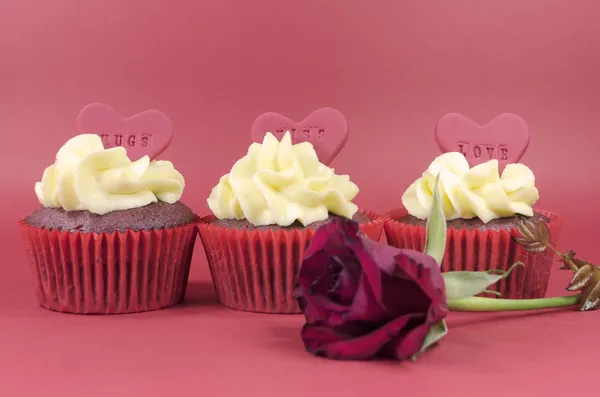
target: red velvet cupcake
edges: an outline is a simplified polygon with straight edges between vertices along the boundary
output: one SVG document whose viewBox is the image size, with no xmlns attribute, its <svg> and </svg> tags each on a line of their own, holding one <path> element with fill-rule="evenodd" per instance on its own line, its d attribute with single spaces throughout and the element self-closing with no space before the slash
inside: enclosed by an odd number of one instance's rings
<svg viewBox="0 0 600 397">
<path fill-rule="evenodd" d="M 151 161 L 145 156 L 134 162 L 130 161 L 123 146 L 104 150 L 101 138 L 96 135 L 79 135 L 68 141 L 57 153 L 56 162 L 45 170 L 41 181 L 35 184 L 35 190 L 42 207 L 19 222 L 21 233 L 31 267 L 36 295 L 41 306 L 54 311 L 87 314 L 115 314 L 139 312 L 159 309 L 179 303 L 183 299 L 186 289 L 192 253 L 197 232 L 196 226 L 197 218 L 189 208 L 179 201 L 185 184 L 183 176 L 167 161 Z"/>
<path fill-rule="evenodd" d="M 289 133 L 285 134 L 280 142 L 268 132 L 262 144 L 254 143 L 250 147 L 247 155 L 235 163 L 230 173 L 221 178 L 208 199 L 208 204 L 213 214 L 202 218 L 199 225 L 199 233 L 204 246 L 218 298 L 223 305 L 240 310 L 267 313 L 300 313 L 299 308 L 293 294 L 294 284 L 306 249 L 317 228 L 335 216 L 342 216 L 357 221 L 362 231 L 372 239 L 379 240 L 383 227 L 383 219 L 375 213 L 358 209 L 352 202 L 359 190 L 347 175 L 337 176 L 333 170 L 320 162 L 311 143 L 306 142 L 293 145 Z"/>
<path fill-rule="evenodd" d="M 391 246 L 420 250 L 424 249 L 427 217 L 431 206 L 432 188 L 438 173 L 440 178 L 439 184 L 447 223 L 447 237 L 446 250 L 442 264 L 443 271 L 481 271 L 493 269 L 508 270 L 515 262 L 521 262 L 526 266 L 517 268 L 504 280 L 495 286 L 502 297 L 521 299 L 544 297 L 546 291 L 553 260 L 552 253 L 532 254 L 514 240 L 520 235 L 518 225 L 524 221 L 535 227 L 541 223 L 545 223 L 550 232 L 550 242 L 555 245 L 560 232 L 561 220 L 555 213 L 531 208 L 539 198 L 534 175 L 529 168 L 522 164 L 508 164 L 500 176 L 498 168 L 498 161 L 494 159 L 471 168 L 462 153 L 450 152 L 437 157 L 423 175 L 408 188 L 402 198 L 403 208 L 391 211 L 385 229 L 388 242 Z"/>
</svg>

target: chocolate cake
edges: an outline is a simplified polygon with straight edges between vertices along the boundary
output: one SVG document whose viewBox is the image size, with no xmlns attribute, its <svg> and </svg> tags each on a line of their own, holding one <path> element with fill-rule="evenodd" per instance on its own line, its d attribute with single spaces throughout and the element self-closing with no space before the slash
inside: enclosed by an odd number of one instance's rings
<svg viewBox="0 0 600 397">
<path fill-rule="evenodd" d="M 516 228 L 517 222 L 519 218 L 524 218 L 522 215 L 494 219 L 484 224 L 479 218 L 467 219 L 458 219 L 447 221 L 447 227 L 454 229 L 465 229 L 472 230 L 477 229 L 482 231 L 489 230 L 508 230 Z M 419 219 L 411 215 L 406 215 L 396 220 L 405 224 L 417 226 L 426 226 L 427 221 Z M 545 216 L 538 213 L 534 213 L 533 217 L 526 217 L 535 224 L 544 223 L 548 223 L 549 219 Z"/>
<path fill-rule="evenodd" d="M 241 230 L 278 230 L 280 229 L 289 230 L 301 228 L 305 228 L 317 229 L 330 221 L 334 217 L 338 215 L 330 213 L 328 219 L 321 221 L 317 221 L 304 227 L 298 220 L 289 226 L 283 227 L 276 225 L 255 226 L 246 220 L 226 219 L 221 220 L 217 219 L 212 220 L 211 223 L 216 226 Z M 360 212 L 356 212 L 352 219 L 354 221 L 358 223 L 365 223 L 371 220 L 368 216 Z"/>
<path fill-rule="evenodd" d="M 111 233 L 116 231 L 162 229 L 185 225 L 193 221 L 195 216 L 191 209 L 181 202 L 170 204 L 161 201 L 138 208 L 110 212 L 103 215 L 98 215 L 88 211 L 66 211 L 61 208 L 40 208 L 25 218 L 25 222 L 31 226 L 55 230 L 86 233 L 90 232 L 103 233 Z"/>
</svg>

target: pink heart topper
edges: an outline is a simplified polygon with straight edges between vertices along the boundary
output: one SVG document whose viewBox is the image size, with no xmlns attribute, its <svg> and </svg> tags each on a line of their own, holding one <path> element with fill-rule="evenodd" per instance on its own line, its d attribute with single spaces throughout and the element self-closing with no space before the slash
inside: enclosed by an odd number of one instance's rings
<svg viewBox="0 0 600 397">
<path fill-rule="evenodd" d="M 349 135 L 349 130 L 348 123 L 342 113 L 335 109 L 331 108 L 322 108 L 313 112 L 301 122 L 295 122 L 280 114 L 272 112 L 264 113 L 257 118 L 253 124 L 251 130 L 251 135 L 254 142 L 261 143 L 266 133 L 271 132 L 279 140 L 283 137 L 286 131 L 290 132 L 293 144 L 309 141 L 312 144 L 320 161 L 324 164 L 329 165 L 342 149 L 346 143 Z"/>
<path fill-rule="evenodd" d="M 97 134 L 102 138 L 105 148 L 110 148 L 118 146 L 126 147 L 129 158 L 134 161 L 146 155 L 153 159 L 160 155 L 169 145 L 174 135 L 172 122 L 168 116 L 159 110 L 147 110 L 126 118 L 122 116 L 106 104 L 100 103 L 91 103 L 83 108 L 80 112 L 77 119 L 78 131 L 82 134 Z"/>
<path fill-rule="evenodd" d="M 500 171 L 509 163 L 518 163 L 528 147 L 530 140 L 530 134 L 526 122 L 520 117 L 514 114 L 508 113 L 501 114 L 485 125 L 481 126 L 462 115 L 457 113 L 449 113 L 442 117 L 437 124 L 435 130 L 435 138 L 442 152 L 460 152 L 466 157 L 471 167 L 493 159 L 498 159 Z"/>
</svg>

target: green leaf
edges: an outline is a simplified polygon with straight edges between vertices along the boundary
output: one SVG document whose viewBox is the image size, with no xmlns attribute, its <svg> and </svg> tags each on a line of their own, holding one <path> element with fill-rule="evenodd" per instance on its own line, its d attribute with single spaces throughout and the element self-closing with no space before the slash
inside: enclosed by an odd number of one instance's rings
<svg viewBox="0 0 600 397">
<path fill-rule="evenodd" d="M 438 342 L 448 333 L 448 328 L 444 319 L 436 324 L 430 329 L 423 342 L 420 352 L 412 356 L 413 361 L 416 360 L 417 356 L 421 354 Z"/>
<path fill-rule="evenodd" d="M 517 262 L 506 271 L 493 270 L 477 272 L 462 271 L 448 272 L 442 274 L 445 283 L 446 295 L 447 301 L 452 301 L 459 300 L 471 297 L 483 292 L 487 292 L 488 287 L 509 276 L 513 269 L 518 266 L 524 266 L 523 262 Z"/>
<path fill-rule="evenodd" d="M 439 174 L 437 175 L 433 190 L 433 198 L 432 207 L 427 221 L 426 232 L 426 240 L 424 252 L 434 258 L 438 264 L 441 264 L 444 255 L 446 240 L 446 221 L 438 188 L 439 180 Z"/>
</svg>

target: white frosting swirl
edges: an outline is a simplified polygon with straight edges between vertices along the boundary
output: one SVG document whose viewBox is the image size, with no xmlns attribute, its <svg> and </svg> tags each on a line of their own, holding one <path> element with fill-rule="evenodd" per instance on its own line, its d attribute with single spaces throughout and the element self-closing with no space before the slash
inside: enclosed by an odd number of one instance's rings
<svg viewBox="0 0 600 397">
<path fill-rule="evenodd" d="M 463 155 L 457 152 L 448 152 L 437 157 L 419 179 L 409 186 L 402 197 L 402 201 L 409 214 L 420 219 L 427 219 L 432 205 L 433 189 L 437 175 L 439 174 L 439 187 L 446 219 L 451 220 L 459 218 L 468 219 L 477 217 L 486 223 L 493 219 L 521 214 L 527 216 L 533 216 L 533 210 L 532 206 L 539 198 L 538 190 L 535 186 L 535 177 L 532 171 L 526 166 L 522 164 L 508 164 L 500 176 L 496 159 L 478 165 L 471 168 Z"/>
<path fill-rule="evenodd" d="M 357 210 L 357 206 L 352 201 L 359 191 L 358 187 L 350 181 L 347 175 L 335 175 L 334 170 L 319 162 L 315 151 L 311 143 L 307 142 L 292 145 L 290 134 L 286 133 L 280 143 L 271 133 L 267 133 L 262 144 L 254 143 L 250 146 L 247 155 L 236 162 L 229 173 L 221 178 L 218 184 L 213 189 L 207 201 L 209 207 L 218 219 L 246 219 L 255 226 L 275 224 L 287 227 L 297 220 L 304 225 L 328 219 L 329 212 L 351 219 Z"/>
<path fill-rule="evenodd" d="M 45 170 L 41 181 L 35 184 L 35 192 L 41 204 L 46 207 L 62 208 L 67 211 L 85 210 L 101 215 L 114 211 L 130 209 L 144 206 L 159 200 L 168 203 L 174 203 L 180 199 L 185 185 L 184 178 L 169 161 L 151 161 L 147 155 L 132 163 L 123 147 L 105 149 L 99 135 L 83 134 L 70 139 L 57 153 L 56 162 Z"/>
</svg>

